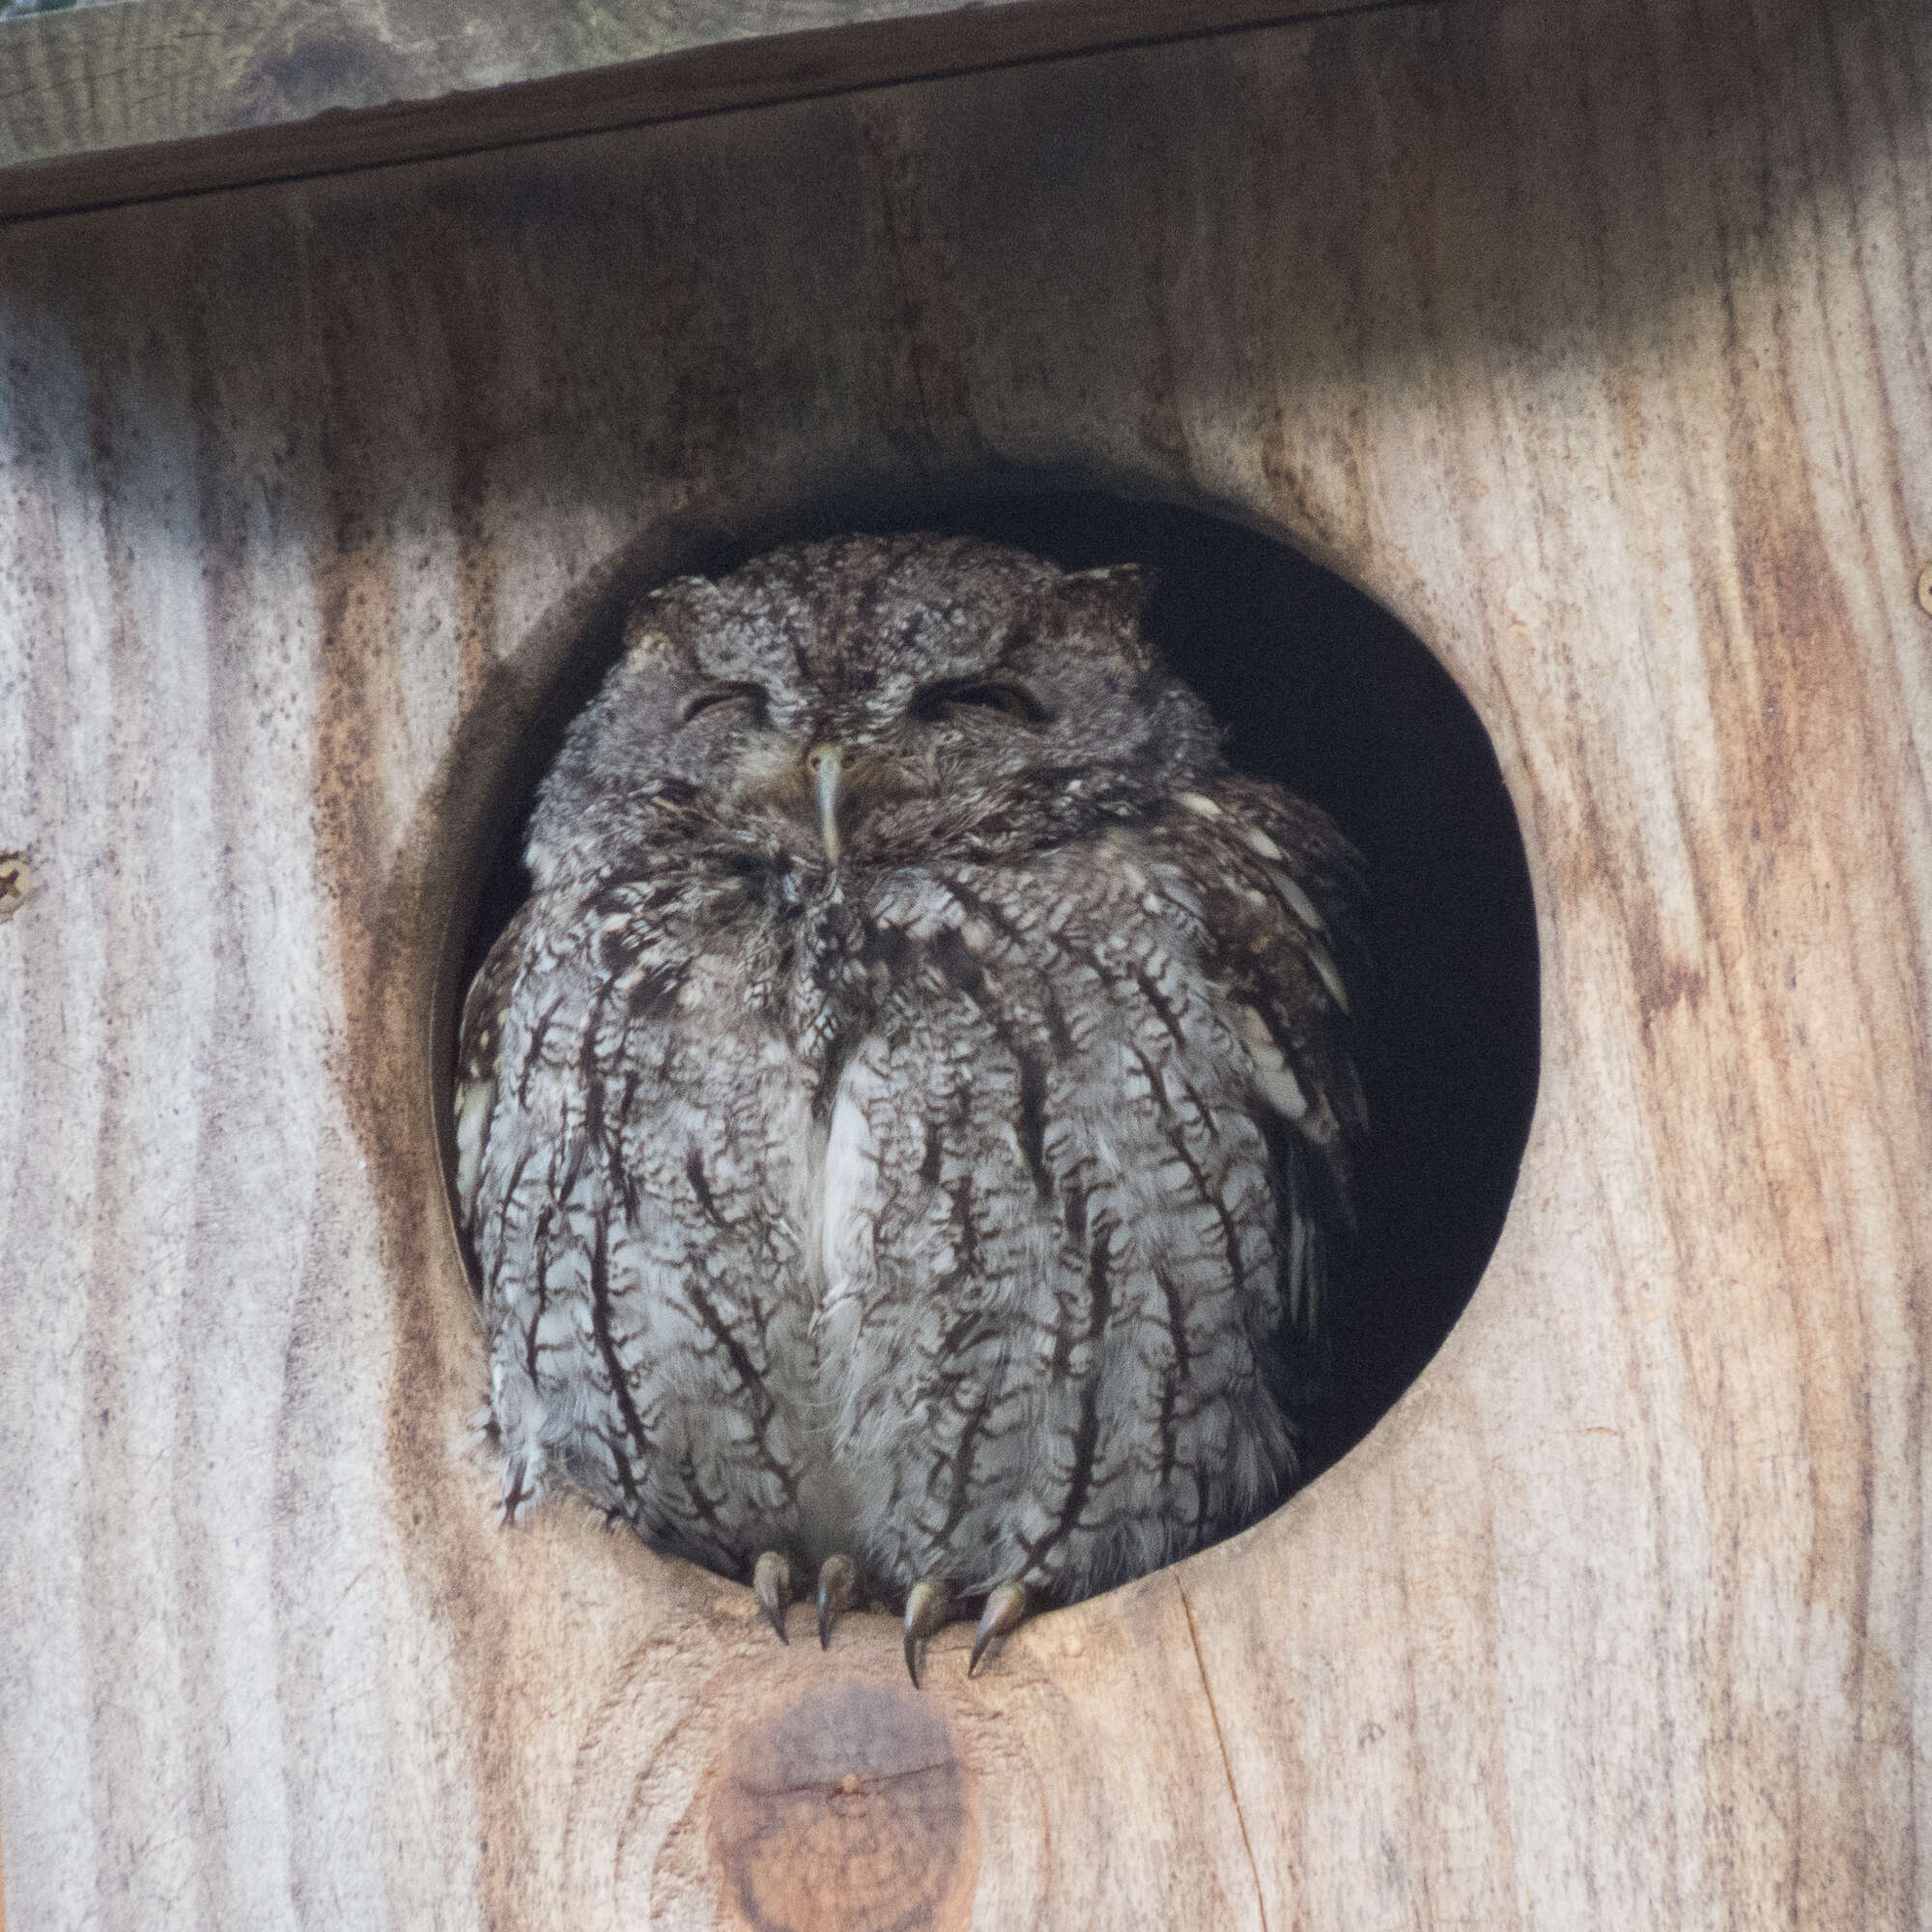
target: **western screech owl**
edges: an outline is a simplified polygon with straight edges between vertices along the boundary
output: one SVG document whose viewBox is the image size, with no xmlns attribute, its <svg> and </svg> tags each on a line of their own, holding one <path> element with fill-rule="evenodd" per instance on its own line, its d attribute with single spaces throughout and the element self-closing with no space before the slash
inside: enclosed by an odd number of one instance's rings
<svg viewBox="0 0 1932 1932">
<path fill-rule="evenodd" d="M 718 582 L 686 577 L 648 596 L 630 618 L 623 659 L 567 736 L 527 831 L 532 889 L 469 992 L 457 1098 L 460 1213 L 480 1272 L 507 1513 L 565 1484 L 664 1548 L 752 1582 L 781 1636 L 794 1575 L 817 1577 L 820 1632 L 864 1594 L 905 1601 L 907 1662 L 961 1598 L 985 1599 L 973 1662 L 1037 1603 L 1072 1600 L 1148 1570 L 1254 1520 L 1293 1476 L 1293 1421 L 1321 1348 L 1325 1239 L 1348 1211 L 1350 1155 L 1365 1119 L 1332 938 L 1349 924 L 1356 860 L 1320 810 L 1227 767 L 1206 707 L 1156 665 L 1142 631 L 1143 579 L 1132 567 L 1067 573 L 1012 548 L 919 534 L 781 548 Z"/>
</svg>

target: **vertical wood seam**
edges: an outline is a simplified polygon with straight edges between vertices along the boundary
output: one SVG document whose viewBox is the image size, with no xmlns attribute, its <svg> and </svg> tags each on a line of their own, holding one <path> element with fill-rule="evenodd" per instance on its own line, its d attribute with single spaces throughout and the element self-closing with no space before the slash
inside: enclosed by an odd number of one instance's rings
<svg viewBox="0 0 1932 1932">
<path fill-rule="evenodd" d="M 1232 1764 L 1208 1679 L 1190 1603 L 1178 1572 L 1170 1572 L 1182 1607 L 1208 1711 L 1233 1806 L 1255 1886 L 1258 1912 L 1264 1932 L 1267 1932 L 1268 1923 L 1264 1896 L 1243 1809 L 1233 1775 Z"/>
</svg>

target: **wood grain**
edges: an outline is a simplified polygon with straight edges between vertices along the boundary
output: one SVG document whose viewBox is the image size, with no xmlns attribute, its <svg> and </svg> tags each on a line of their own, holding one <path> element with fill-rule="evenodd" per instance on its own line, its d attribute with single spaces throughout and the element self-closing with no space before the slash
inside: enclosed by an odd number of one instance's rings
<svg viewBox="0 0 1932 1932">
<path fill-rule="evenodd" d="M 481 9 L 468 0 L 364 0 L 324 7 L 302 0 L 144 0 L 136 7 L 30 16 L 0 32 L 0 219 L 484 149 L 1241 25 L 1347 11 L 1362 0 L 686 0 L 674 8 L 639 0 L 565 0 Z"/>
<path fill-rule="evenodd" d="M 1932 554 L 1932 16 L 1911 0 L 1584 0 L 1411 10 L 1089 57 L 485 156 L 16 226 L 0 241 L 0 849 L 28 855 L 36 888 L 0 931 L 0 1799 L 10 1916 L 22 1927 L 881 1923 L 917 1831 L 928 1924 L 1889 1928 L 1932 1922 L 1926 1375 L 1932 1171 L 1932 631 L 1915 587 Z M 658 1558 L 563 1506 L 502 1533 L 465 1440 L 484 1372 L 436 1145 L 451 950 L 516 738 L 578 639 L 653 573 L 794 527 L 844 492 L 906 503 L 964 482 L 1046 476 L 1214 504 L 1333 559 L 1430 640 L 1488 723 L 1525 836 L 1544 959 L 1541 1097 L 1512 1216 L 1467 1316 L 1361 1450 L 1244 1538 L 1020 1633 L 993 1672 L 966 1680 L 964 1629 L 935 1641 L 916 1719 L 888 1625 L 857 1619 L 830 1652 L 774 1645 L 744 1590 Z"/>
</svg>

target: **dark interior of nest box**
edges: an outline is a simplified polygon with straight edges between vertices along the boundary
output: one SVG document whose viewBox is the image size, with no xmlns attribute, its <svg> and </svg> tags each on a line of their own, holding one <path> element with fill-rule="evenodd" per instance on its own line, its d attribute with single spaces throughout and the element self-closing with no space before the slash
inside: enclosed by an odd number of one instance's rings
<svg viewBox="0 0 1932 1932">
<path fill-rule="evenodd" d="M 1358 995 L 1360 1067 L 1371 1109 L 1372 1140 L 1357 1176 L 1358 1236 L 1342 1263 L 1332 1388 L 1304 1427 L 1303 1474 L 1314 1477 L 1357 1443 L 1426 1366 L 1467 1303 L 1500 1235 L 1526 1140 L 1538 1081 L 1539 974 L 1532 895 L 1520 833 L 1487 733 L 1456 683 L 1416 637 L 1362 592 L 1281 542 L 1197 510 L 1078 493 L 927 499 L 910 513 L 883 513 L 876 496 L 836 506 L 745 541 L 691 545 L 671 571 L 724 572 L 779 542 L 860 530 L 935 529 L 1015 543 L 1072 569 L 1133 560 L 1158 573 L 1148 619 L 1166 661 L 1208 703 L 1225 727 L 1230 760 L 1321 804 L 1367 860 L 1366 980 Z M 459 996 L 528 887 L 519 855 L 525 819 L 564 728 L 618 656 L 620 607 L 587 631 L 523 744 L 496 822 L 507 828 L 485 867 L 460 976 Z"/>
</svg>

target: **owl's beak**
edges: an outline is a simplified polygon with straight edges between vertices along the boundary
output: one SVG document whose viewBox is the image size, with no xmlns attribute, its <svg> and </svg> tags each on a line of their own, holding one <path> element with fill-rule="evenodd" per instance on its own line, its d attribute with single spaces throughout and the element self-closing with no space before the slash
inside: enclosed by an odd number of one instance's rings
<svg viewBox="0 0 1932 1932">
<path fill-rule="evenodd" d="M 820 833 L 828 859 L 835 867 L 838 862 L 840 850 L 838 816 L 844 761 L 841 748 L 834 744 L 815 747 L 809 754 L 807 763 L 814 778 Z"/>
</svg>

